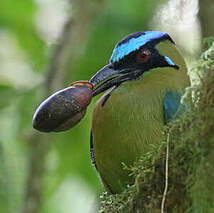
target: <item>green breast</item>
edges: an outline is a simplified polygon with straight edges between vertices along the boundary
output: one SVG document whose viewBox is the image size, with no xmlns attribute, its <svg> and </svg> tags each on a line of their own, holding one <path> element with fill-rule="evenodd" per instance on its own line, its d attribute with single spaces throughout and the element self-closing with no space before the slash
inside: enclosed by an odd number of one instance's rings
<svg viewBox="0 0 214 213">
<path fill-rule="evenodd" d="M 157 70 L 153 73 L 149 75 L 144 75 L 142 79 L 137 81 L 125 82 L 112 92 L 109 98 L 102 107 L 102 103 L 104 99 L 103 97 L 99 99 L 95 107 L 93 117 L 93 124 L 92 128 L 93 136 L 94 153 L 96 165 L 102 179 L 107 188 L 110 188 L 111 192 L 116 193 L 120 192 L 125 185 L 132 183 L 132 178 L 128 175 L 128 171 L 123 169 L 122 163 L 128 165 L 132 165 L 141 156 L 150 150 L 154 144 L 159 143 L 163 140 L 163 136 L 162 132 L 164 124 L 163 99 L 165 92 L 170 89 L 176 90 L 180 92 L 183 90 L 185 84 L 188 85 L 188 80 L 183 83 L 174 82 L 175 77 L 174 75 L 178 75 L 180 80 L 180 73 L 171 75 L 174 73 L 170 70 L 161 69 L 162 71 L 157 72 Z M 160 80 L 160 75 L 162 76 Z"/>
</svg>

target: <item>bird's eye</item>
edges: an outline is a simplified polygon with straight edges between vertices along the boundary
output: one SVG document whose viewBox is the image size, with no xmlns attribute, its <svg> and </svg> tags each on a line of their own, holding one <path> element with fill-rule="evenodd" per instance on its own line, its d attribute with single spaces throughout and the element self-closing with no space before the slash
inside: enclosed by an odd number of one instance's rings
<svg viewBox="0 0 214 213">
<path fill-rule="evenodd" d="M 143 49 L 145 50 L 141 50 L 138 54 L 138 58 L 137 56 L 138 60 L 139 60 L 143 62 L 147 61 L 150 57 L 151 55 L 150 51 L 146 49 L 147 50 Z"/>
</svg>

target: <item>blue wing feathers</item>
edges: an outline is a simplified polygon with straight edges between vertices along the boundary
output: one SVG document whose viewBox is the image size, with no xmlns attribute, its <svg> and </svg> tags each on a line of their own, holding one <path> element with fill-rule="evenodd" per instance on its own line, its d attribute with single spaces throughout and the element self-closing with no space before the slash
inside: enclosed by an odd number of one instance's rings
<svg viewBox="0 0 214 213">
<path fill-rule="evenodd" d="M 174 91 L 167 91 L 164 97 L 164 105 L 163 103 L 164 109 L 164 118 L 166 123 L 171 120 L 175 118 L 176 116 L 176 114 L 180 105 L 181 97 L 181 96 L 178 92 Z"/>
</svg>

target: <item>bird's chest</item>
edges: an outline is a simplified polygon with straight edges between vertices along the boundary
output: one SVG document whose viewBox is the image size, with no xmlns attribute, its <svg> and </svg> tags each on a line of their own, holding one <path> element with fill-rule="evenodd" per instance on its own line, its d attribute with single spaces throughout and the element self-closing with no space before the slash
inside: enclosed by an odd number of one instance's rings
<svg viewBox="0 0 214 213">
<path fill-rule="evenodd" d="M 120 180 L 123 184 L 130 181 L 130 177 L 128 177 L 127 172 L 123 168 L 122 164 L 130 165 L 145 153 L 149 151 L 152 146 L 162 140 L 162 128 L 164 124 L 163 119 L 163 96 L 160 90 L 149 89 L 138 87 L 129 88 L 130 86 L 124 84 L 123 86 L 114 90 L 108 99 L 104 104 L 105 97 L 103 97 L 98 101 L 95 107 L 93 119 L 94 150 L 95 159 L 98 169 L 102 177 L 105 177 L 105 181 L 111 184 L 111 186 L 117 190 L 120 187 L 116 180 Z"/>
</svg>

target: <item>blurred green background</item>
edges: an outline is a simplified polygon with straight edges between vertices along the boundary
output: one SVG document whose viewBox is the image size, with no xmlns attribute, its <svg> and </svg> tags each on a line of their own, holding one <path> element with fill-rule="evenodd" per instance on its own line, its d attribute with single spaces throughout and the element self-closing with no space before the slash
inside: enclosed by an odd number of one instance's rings
<svg viewBox="0 0 214 213">
<path fill-rule="evenodd" d="M 32 116 L 39 103 L 55 91 L 67 86 L 72 82 L 78 80 L 87 80 L 108 61 L 115 44 L 126 35 L 136 31 L 155 30 L 167 31 L 174 39 L 191 66 L 200 54 L 201 37 L 213 35 L 213 28 L 208 20 L 213 17 L 212 13 L 214 8 L 212 0 L 200 1 L 192 0 L 188 1 L 182 0 L 131 0 L 69 0 L 5 0 L 0 3 L 0 148 L 0 212 L 9 213 L 19 212 L 30 213 L 77 213 L 81 212 L 88 213 L 97 212 L 99 195 L 103 190 L 98 176 L 91 163 L 89 149 L 89 140 L 93 102 L 88 109 L 87 115 L 76 127 L 69 131 L 61 133 L 42 134 L 31 128 Z M 199 9 L 200 21 L 197 15 Z"/>
</svg>

